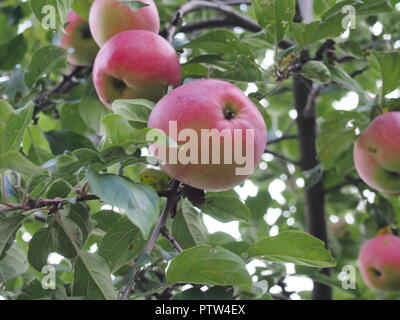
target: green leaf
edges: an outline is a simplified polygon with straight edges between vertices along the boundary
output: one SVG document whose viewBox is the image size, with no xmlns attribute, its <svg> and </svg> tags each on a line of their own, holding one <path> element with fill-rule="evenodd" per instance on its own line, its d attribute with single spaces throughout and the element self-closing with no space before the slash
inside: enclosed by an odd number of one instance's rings
<svg viewBox="0 0 400 320">
<path fill-rule="evenodd" d="M 306 233 L 298 231 L 286 231 L 274 237 L 267 237 L 257 242 L 250 247 L 248 251 L 249 257 L 257 257 L 259 256 L 269 261 L 287 263 L 292 263 L 312 267 L 318 267 L 322 268 L 335 266 L 336 262 L 333 258 L 329 250 L 325 249 L 324 242 Z"/>
<path fill-rule="evenodd" d="M 21 226 L 23 221 L 28 217 L 20 213 L 14 212 L 9 212 L 7 213 L 0 213 L 0 261 L 5 255 L 7 250 L 9 249 L 15 238 L 16 233 Z"/>
<path fill-rule="evenodd" d="M 158 203 L 159 199 L 157 194 L 151 187 L 141 184 L 135 183 L 124 177 L 108 174 L 100 175 L 90 169 L 87 174 L 87 178 L 90 184 L 93 193 L 100 197 L 105 203 L 122 209 L 131 221 L 134 224 L 138 227 L 145 238 L 148 236 L 153 226 L 157 219 L 159 212 L 159 207 Z"/>
<path fill-rule="evenodd" d="M 8 102 L 4 100 L 0 100 L 0 122 L 5 123 L 9 116 L 14 113 L 14 109 L 13 108 Z"/>
<path fill-rule="evenodd" d="M 47 290 L 43 289 L 41 281 L 37 279 L 33 280 L 23 284 L 21 291 L 15 298 L 15 300 L 32 300 L 43 299 L 47 299 L 50 294 L 49 290 Z"/>
<path fill-rule="evenodd" d="M 207 76 L 222 79 L 233 81 L 250 82 L 263 80 L 263 75 L 261 71 L 258 66 L 254 62 L 254 60 L 251 60 L 246 57 L 242 56 L 237 56 L 234 61 L 229 61 L 226 63 L 229 68 L 225 70 L 221 70 L 221 67 L 213 68 L 207 68 Z"/>
<path fill-rule="evenodd" d="M 94 133 L 103 135 L 104 131 L 101 124 L 101 119 L 112 111 L 105 107 L 99 99 L 97 95 L 96 90 L 94 86 L 91 78 L 89 78 L 85 87 L 81 101 L 79 105 L 79 110 L 81 117 L 86 124 Z"/>
<path fill-rule="evenodd" d="M 73 131 L 79 134 L 84 135 L 92 132 L 88 129 L 86 124 L 83 120 L 80 113 L 79 104 L 72 104 L 66 103 L 61 106 L 60 115 L 61 124 L 63 129 L 68 129 Z"/>
<path fill-rule="evenodd" d="M 130 151 L 130 148 L 134 148 L 139 145 L 147 145 L 146 135 L 149 130 L 148 128 L 136 129 L 129 124 L 128 120 L 124 117 L 120 115 L 116 114 L 110 114 L 102 119 L 102 124 L 105 128 L 106 134 L 99 146 L 100 150 L 105 150 L 111 147 L 119 146 L 128 148 Z"/>
<path fill-rule="evenodd" d="M 0 70 L 10 71 L 10 70 L 14 69 L 15 65 L 22 61 L 26 53 L 28 46 L 28 42 L 23 34 L 20 34 L 7 42 L 0 44 Z"/>
<path fill-rule="evenodd" d="M 374 51 L 372 55 L 377 60 L 382 81 L 382 87 L 381 91 L 383 97 L 387 94 L 400 87 L 400 67 L 399 69 L 400 61 L 400 52 L 380 52 Z"/>
<path fill-rule="evenodd" d="M 88 21 L 89 19 L 89 14 L 90 10 L 93 0 L 74 0 L 72 4 L 72 8 L 74 12 L 75 12 L 79 15 L 85 20 Z"/>
<path fill-rule="evenodd" d="M 198 245 L 203 244 L 207 242 L 207 229 L 202 219 L 202 214 L 198 212 L 192 207 L 188 201 L 183 200 L 177 214 L 172 223 L 172 235 L 177 241 L 184 249 L 192 247 Z"/>
<path fill-rule="evenodd" d="M 95 227 L 96 227 L 106 232 L 108 232 L 113 225 L 120 219 L 122 215 L 114 211 L 110 210 L 102 210 L 93 215 L 92 217 L 95 221 Z"/>
<path fill-rule="evenodd" d="M 63 48 L 56 46 L 50 46 L 41 48 L 35 52 L 28 68 L 28 71 L 25 76 L 25 81 L 28 87 L 32 87 L 35 83 L 38 80 L 44 75 L 56 70 L 59 66 L 59 63 L 65 59 L 67 52 Z"/>
<path fill-rule="evenodd" d="M 325 169 L 331 169 L 334 165 L 338 166 L 337 160 L 342 157 L 342 153 L 352 147 L 355 137 L 355 129 L 347 126 L 349 122 L 353 123 L 354 127 L 361 125 L 366 122 L 368 123 L 370 119 L 364 119 L 365 116 L 362 113 L 354 111 L 332 111 L 325 114 L 320 124 L 320 131 L 317 140 L 317 149 L 320 160 L 323 162 Z"/>
<path fill-rule="evenodd" d="M 21 246 L 16 242 L 10 249 L 7 253 L 5 257 L 0 263 L 0 283 L 6 282 L 14 278 L 19 275 L 23 274 L 28 271 L 28 263 L 25 252 Z"/>
<path fill-rule="evenodd" d="M 216 30 L 207 33 L 200 36 L 188 43 L 182 46 L 184 48 L 200 49 L 205 51 L 210 54 L 229 54 L 237 56 L 244 56 L 250 59 L 254 59 L 253 55 L 249 48 L 243 44 L 241 42 L 233 32 L 226 30 Z"/>
<path fill-rule="evenodd" d="M 338 65 L 333 65 L 335 66 L 327 66 L 331 73 L 332 79 L 332 80 L 340 84 L 346 88 L 350 90 L 353 90 L 357 92 L 360 96 L 361 97 L 365 99 L 366 94 L 365 91 L 357 81 L 352 78 L 349 74 Z"/>
<path fill-rule="evenodd" d="M 85 243 L 91 233 L 92 227 L 90 216 L 90 208 L 84 203 L 76 203 L 78 204 L 71 205 L 64 209 L 68 211 L 68 218 L 74 222 L 78 226 L 81 231 L 82 235 L 82 244 L 86 244 Z"/>
<path fill-rule="evenodd" d="M 325 21 L 316 21 L 308 24 L 302 23 L 296 23 L 292 22 L 290 25 L 290 31 L 297 43 L 300 47 L 304 47 L 323 39 L 334 38 L 338 36 L 345 31 L 341 25 L 341 21 L 342 17 L 339 15 Z"/>
<path fill-rule="evenodd" d="M 40 165 L 45 163 L 53 158 L 53 155 L 49 152 L 40 148 L 33 144 L 30 148 L 28 153 L 27 158 L 33 162 L 35 164 Z"/>
<path fill-rule="evenodd" d="M 95 151 L 95 150 L 83 148 L 84 149 L 78 149 L 70 153 L 61 155 L 54 159 L 46 163 L 46 168 L 54 174 L 60 176 L 60 177 L 69 175 L 74 173 L 83 167 L 90 164 L 94 167 L 100 166 L 101 168 L 105 167 L 109 165 L 105 164 L 103 159 L 100 154 Z M 123 158 L 116 158 L 119 160 L 123 160 Z"/>
<path fill-rule="evenodd" d="M 369 15 L 375 15 L 382 12 L 392 11 L 392 8 L 388 0 L 345 0 L 335 5 L 322 15 L 321 21 L 313 22 L 309 24 L 297 23 L 291 23 L 290 30 L 299 46 L 303 47 L 323 39 L 334 38 L 340 35 L 340 34 L 346 30 L 342 27 L 342 22 L 348 13 L 341 10 L 347 5 L 353 6 L 358 17 Z"/>
<path fill-rule="evenodd" d="M 347 5 L 353 6 L 358 17 L 365 15 L 375 15 L 381 12 L 386 12 L 392 10 L 388 0 L 345 0 L 335 5 L 322 15 L 321 21 L 313 22 L 309 24 L 299 23 L 290 23 L 290 30 L 293 36 L 300 47 L 307 46 L 317 41 L 329 38 L 335 38 L 345 31 L 342 25 L 342 21 L 348 13 L 346 12 L 342 12 L 343 7 Z"/>
<path fill-rule="evenodd" d="M 170 283 L 192 283 L 208 285 L 233 286 L 246 291 L 251 291 L 252 283 L 250 276 L 246 268 L 243 260 L 233 253 L 225 249 L 218 247 L 214 247 L 207 245 L 201 245 L 192 248 L 186 249 L 176 257 L 172 261 L 167 271 L 167 281 Z"/>
<path fill-rule="evenodd" d="M 214 246 L 219 246 L 224 248 L 238 255 L 238 256 L 242 256 L 243 254 L 247 255 L 247 251 L 250 245 L 246 242 L 242 241 L 238 241 L 229 234 L 222 232 L 217 232 L 210 235 L 207 243 Z"/>
<path fill-rule="evenodd" d="M 172 300 L 234 300 L 234 290 L 230 287 L 220 287 L 216 286 L 209 288 L 206 292 L 202 291 L 200 287 L 196 286 L 196 287 L 191 288 L 180 293 L 179 293 L 172 297 Z"/>
<path fill-rule="evenodd" d="M 79 249 L 83 247 L 83 239 L 82 232 L 78 225 L 75 222 L 68 218 L 58 215 L 55 220 L 56 222 L 53 226 L 56 232 L 57 244 L 56 252 L 65 257 L 71 259 L 75 258 L 77 254 Z"/>
<path fill-rule="evenodd" d="M 248 197 L 246 200 L 246 205 L 250 210 L 252 219 L 263 219 L 264 216 L 267 211 L 267 210 L 271 205 L 272 200 L 271 196 L 269 192 L 265 190 L 260 190 L 255 197 Z"/>
<path fill-rule="evenodd" d="M 295 0 L 252 0 L 252 5 L 253 5 L 257 20 L 261 27 L 265 28 L 267 32 L 271 35 L 275 43 L 278 43 L 284 37 L 285 31 L 288 26 L 293 19 L 295 14 Z"/>
<path fill-rule="evenodd" d="M 73 296 L 82 296 L 89 300 L 116 300 L 118 297 L 112 283 L 111 274 L 106 262 L 103 258 L 97 255 L 88 253 L 82 250 L 79 250 L 77 259 L 74 266 L 74 281 L 72 290 Z"/>
<path fill-rule="evenodd" d="M 149 6 L 149 4 L 144 3 L 140 1 L 132 0 L 116 0 L 127 6 L 134 12 L 144 7 Z"/>
<path fill-rule="evenodd" d="M 201 207 L 202 212 L 206 213 L 217 220 L 221 222 L 227 222 L 240 220 L 246 222 L 250 219 L 251 213 L 248 207 L 244 204 L 239 199 L 235 197 L 231 197 L 216 195 L 206 195 L 206 202 Z"/>
<path fill-rule="evenodd" d="M 8 18 L 6 14 L 2 12 L 1 14 L 0 12 L 0 43 L 3 43 L 8 41 L 17 35 L 18 29 L 16 25 L 11 25 Z"/>
<path fill-rule="evenodd" d="M 31 103 L 30 105 L 20 110 L 16 113 L 12 113 L 8 118 L 2 131 L 0 131 L 0 154 L 4 154 L 13 151 L 17 151 L 21 146 L 21 144 L 25 130 L 31 121 L 32 119 L 34 106 Z"/>
<path fill-rule="evenodd" d="M 73 184 L 75 181 L 75 179 L 71 179 L 71 181 L 66 181 L 60 180 L 56 181 L 49 187 L 47 192 L 46 193 L 47 198 L 51 199 L 58 198 L 66 198 L 69 194 L 71 191 L 71 183 Z"/>
<path fill-rule="evenodd" d="M 307 62 L 302 66 L 302 76 L 308 79 L 313 81 L 322 83 L 326 83 L 331 81 L 331 75 L 329 70 L 324 63 L 320 61 L 311 60 Z"/>
<path fill-rule="evenodd" d="M 0 156 L 0 169 L 7 169 L 14 170 L 22 175 L 26 178 L 32 177 L 44 170 L 33 163 L 27 159 L 21 154 L 18 152 L 11 152 Z"/>
<path fill-rule="evenodd" d="M 54 155 L 58 155 L 62 154 L 66 151 L 72 151 L 83 148 L 94 149 L 93 143 L 87 138 L 70 130 L 54 130 L 43 133 L 47 140 Z"/>
<path fill-rule="evenodd" d="M 112 105 L 113 112 L 122 116 L 129 121 L 140 124 L 144 127 L 146 127 L 151 112 L 154 107 L 154 103 L 150 101 L 143 99 L 126 99 L 122 100 L 115 100 Z"/>
<path fill-rule="evenodd" d="M 341 131 L 335 131 L 323 132 L 318 138 L 317 143 L 317 147 L 319 158 L 324 165 L 324 169 L 330 169 L 335 165 L 336 161 L 341 155 L 341 153 L 345 151 L 352 146 L 356 137 L 355 133 L 354 128 L 348 128 Z"/>
<path fill-rule="evenodd" d="M 5 87 L 4 94 L 8 96 L 9 101 L 14 102 L 21 96 L 23 96 L 27 94 L 28 93 L 28 89 L 25 84 L 24 79 L 25 71 L 23 68 L 17 67 L 10 72 L 10 79 Z"/>
<path fill-rule="evenodd" d="M 110 228 L 102 240 L 97 253 L 105 259 L 112 272 L 117 271 L 122 266 L 126 264 L 136 256 L 144 247 L 146 243 L 139 229 L 134 225 L 130 221 L 126 216 L 123 216 Z"/>
<path fill-rule="evenodd" d="M 41 272 L 43 267 L 49 263 L 47 261 L 49 254 L 56 251 L 57 245 L 55 234 L 51 228 L 43 228 L 36 231 L 29 243 L 28 256 L 28 260 L 31 266 L 40 272 Z"/>
</svg>

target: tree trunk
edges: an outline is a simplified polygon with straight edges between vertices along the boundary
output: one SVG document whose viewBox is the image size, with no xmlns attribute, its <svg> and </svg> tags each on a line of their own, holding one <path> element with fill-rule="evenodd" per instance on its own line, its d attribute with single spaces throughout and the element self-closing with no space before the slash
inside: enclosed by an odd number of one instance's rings
<svg viewBox="0 0 400 320">
<path fill-rule="evenodd" d="M 317 159 L 316 140 L 316 125 L 315 102 L 315 95 L 313 91 L 313 83 L 299 75 L 294 78 L 294 90 L 296 110 L 298 114 L 297 119 L 297 125 L 300 145 L 302 170 L 309 170 L 314 168 L 320 164 Z M 305 195 L 309 232 L 314 236 L 322 240 L 327 244 L 327 232 L 325 214 L 323 185 L 322 180 L 312 186 L 305 189 Z M 312 0 L 302 0 L 298 2 L 298 12 L 301 20 L 307 23 L 312 22 L 313 13 Z M 332 292 L 330 287 L 314 281 L 313 300 L 332 300 Z M 329 277 L 330 269 L 325 269 L 321 272 Z M 307 58 L 308 53 L 305 49 L 302 57 Z"/>
</svg>

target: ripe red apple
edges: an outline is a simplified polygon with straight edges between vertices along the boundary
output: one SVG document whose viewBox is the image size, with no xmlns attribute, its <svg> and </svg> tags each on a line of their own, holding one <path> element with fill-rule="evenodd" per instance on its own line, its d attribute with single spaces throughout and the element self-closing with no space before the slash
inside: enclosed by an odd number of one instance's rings
<svg viewBox="0 0 400 320">
<path fill-rule="evenodd" d="M 400 112 L 389 112 L 375 118 L 368 127 L 359 137 L 354 148 L 354 159 L 356 168 L 362 180 L 367 184 L 376 190 L 390 194 L 400 194 Z"/>
<path fill-rule="evenodd" d="M 77 66 L 91 66 L 93 63 L 99 48 L 95 41 L 93 40 L 88 23 L 72 10 L 69 10 L 66 21 L 68 24 L 65 29 L 66 33 L 61 36 L 61 45 L 64 49 L 68 49 L 72 48 L 74 52 L 68 55 L 67 59 L 70 64 Z"/>
<path fill-rule="evenodd" d="M 89 18 L 90 29 L 91 29 L 93 36 L 98 45 L 101 46 L 109 39 L 120 32 L 139 29 L 151 31 L 157 33 L 159 32 L 160 22 L 158 11 L 156 6 L 152 0 L 138 0 L 149 5 L 134 11 L 126 5 L 116 0 L 95 0 L 91 8 Z"/>
<path fill-rule="evenodd" d="M 400 238 L 393 235 L 380 235 L 368 241 L 362 248 L 359 255 L 359 263 L 362 277 L 369 287 L 383 291 L 400 291 Z"/>
<path fill-rule="evenodd" d="M 173 47 L 164 39 L 158 35 L 152 32 L 141 30 L 133 30 L 120 33 L 109 40 L 100 50 L 96 58 L 93 71 L 93 80 L 99 97 L 106 106 L 111 107 L 113 101 L 117 99 L 126 99 L 145 98 L 154 101 L 158 101 L 162 96 L 166 87 L 170 85 L 175 87 L 179 85 L 181 81 L 181 72 L 178 57 Z"/>
<path fill-rule="evenodd" d="M 150 149 L 153 150 L 153 154 L 161 160 L 163 168 L 168 175 L 192 187 L 210 191 L 221 191 L 229 189 L 243 182 L 255 169 L 265 149 L 267 140 L 267 131 L 264 119 L 255 105 L 239 88 L 225 81 L 209 79 L 194 81 L 179 87 L 162 98 L 154 108 L 149 118 L 148 127 L 160 129 L 180 146 L 185 145 L 185 148 L 178 149 L 173 147 L 167 149 L 161 144 L 153 144 Z M 249 164 L 247 169 L 239 173 L 237 169 L 245 167 Z M 241 161 L 240 156 L 246 157 L 249 161 Z M 176 159 L 173 151 L 177 152 Z M 190 144 L 193 148 L 186 148 Z M 176 123 L 176 134 L 174 127 Z"/>
</svg>

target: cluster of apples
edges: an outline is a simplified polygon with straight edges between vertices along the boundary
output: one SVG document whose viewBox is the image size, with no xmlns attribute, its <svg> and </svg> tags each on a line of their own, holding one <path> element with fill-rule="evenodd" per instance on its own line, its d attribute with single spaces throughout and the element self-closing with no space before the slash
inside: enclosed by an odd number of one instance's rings
<svg viewBox="0 0 400 320">
<path fill-rule="evenodd" d="M 240 144 L 243 150 L 248 150 L 247 146 L 252 145 L 252 171 L 256 167 L 265 149 L 267 141 L 267 131 L 264 119 L 254 103 L 237 87 L 227 82 L 213 79 L 198 80 L 181 85 L 182 77 L 178 55 L 170 43 L 158 35 L 160 24 L 157 8 L 152 0 L 139 0 L 148 5 L 135 11 L 118 0 L 95 0 L 92 5 L 88 23 L 72 11 L 68 14 L 66 32 L 61 41 L 63 48 L 73 48 L 74 52 L 68 56 L 69 63 L 78 66 L 93 66 L 93 80 L 98 96 L 105 106 L 112 108 L 113 101 L 120 99 L 136 99 L 143 98 L 158 102 L 151 114 L 148 123 L 149 128 L 161 129 L 167 136 L 171 136 L 169 123 L 176 122 L 178 137 L 184 129 L 192 129 L 199 136 L 197 153 L 201 159 L 201 130 L 211 130 L 211 140 L 220 142 L 217 150 L 206 150 L 224 155 L 224 138 L 219 133 L 225 129 L 234 145 Z M 251 172 L 246 175 L 238 175 L 235 170 L 243 165 L 237 162 L 227 163 L 221 160 L 218 164 L 210 163 L 163 163 L 162 167 L 167 174 L 176 179 L 195 188 L 211 191 L 221 191 L 229 189 L 243 182 Z M 249 129 L 253 130 L 252 141 L 244 134 L 238 137 L 233 132 L 240 129 L 244 132 Z M 176 88 L 165 95 L 167 87 Z"/>
<path fill-rule="evenodd" d="M 255 106 L 238 88 L 227 82 L 213 79 L 194 81 L 181 86 L 182 76 L 178 57 L 175 50 L 168 42 L 158 35 L 160 24 L 157 8 L 152 0 L 140 0 L 148 6 L 133 11 L 118 0 L 95 0 L 91 8 L 88 23 L 71 10 L 68 15 L 66 33 L 62 36 L 61 43 L 64 48 L 73 48 L 74 52 L 68 55 L 69 64 L 80 66 L 91 66 L 94 62 L 93 79 L 99 98 L 107 107 L 112 108 L 113 100 L 143 98 L 158 102 L 151 114 L 148 127 L 161 129 L 169 136 L 169 123 L 176 120 L 178 132 L 189 128 L 199 133 L 204 129 L 228 130 L 232 136 L 235 129 L 245 130 L 250 129 L 254 130 L 254 168 L 264 152 L 267 140 L 267 133 L 264 120 Z M 355 145 L 354 154 L 355 166 L 360 176 L 369 186 L 388 194 L 400 194 L 400 112 L 390 112 L 376 118 L 360 136 Z M 361 250 L 359 259 L 362 276 L 370 287 L 380 290 L 400 290 L 400 238 L 393 235 L 381 235 L 367 242 Z M 194 187 L 211 191 L 220 191 L 229 189 L 245 180 L 246 176 L 235 174 L 238 164 L 177 164 L 163 164 L 163 169 L 172 177 Z M 165 89 L 169 86 L 176 88 L 158 101 L 165 93 Z M 218 151 L 223 155 L 223 142 Z M 248 143 L 245 138 L 241 144 Z"/>
<path fill-rule="evenodd" d="M 387 112 L 374 119 L 365 131 L 361 133 L 354 147 L 354 158 L 356 170 L 363 181 L 371 187 L 385 194 L 392 195 L 400 195 L 400 112 Z M 370 287 L 383 291 L 400 291 L 400 238 L 393 235 L 380 235 L 370 240 L 362 247 L 359 257 L 359 262 L 362 276 L 365 281 Z"/>
</svg>

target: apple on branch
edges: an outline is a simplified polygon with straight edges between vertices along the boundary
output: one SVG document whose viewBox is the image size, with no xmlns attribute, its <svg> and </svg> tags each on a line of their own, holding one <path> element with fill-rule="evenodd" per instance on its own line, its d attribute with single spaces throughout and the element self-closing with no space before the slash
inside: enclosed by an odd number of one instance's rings
<svg viewBox="0 0 400 320">
<path fill-rule="evenodd" d="M 141 30 L 133 30 L 120 33 L 109 40 L 100 50 L 95 60 L 93 72 L 93 80 L 99 97 L 106 106 L 111 108 L 112 102 L 117 99 L 130 99 L 145 98 L 153 101 L 157 101 L 162 97 L 167 86 L 171 85 L 175 87 L 179 85 L 181 81 L 181 71 L 178 57 L 173 47 L 164 39 L 160 36 L 152 32 Z"/>
<path fill-rule="evenodd" d="M 243 182 L 254 170 L 261 158 L 267 144 L 267 131 L 264 119 L 255 105 L 239 88 L 227 82 L 213 79 L 194 81 L 181 86 L 169 93 L 160 100 L 153 110 L 149 118 L 148 127 L 160 130 L 180 147 L 173 147 L 155 143 L 150 147 L 155 157 L 159 158 L 166 173 L 172 177 L 186 184 L 196 188 L 211 191 L 221 191 L 229 189 Z"/>
<path fill-rule="evenodd" d="M 95 41 L 94 41 L 90 31 L 89 24 L 76 13 L 72 10 L 69 10 L 68 15 L 66 21 L 67 25 L 65 29 L 65 33 L 61 37 L 61 46 L 65 49 L 73 49 L 73 52 L 68 55 L 67 59 L 70 64 L 76 66 L 91 66 L 94 61 L 99 48 Z"/>
<path fill-rule="evenodd" d="M 158 11 L 156 6 L 152 0 L 139 0 L 143 3 L 147 5 L 147 6 L 133 10 L 121 1 L 115 0 L 95 0 L 90 10 L 89 19 L 90 28 L 94 38 L 98 45 L 101 46 L 109 39 L 120 32 L 139 29 L 151 31 L 158 34 L 160 26 L 160 21 Z"/>
<path fill-rule="evenodd" d="M 400 238 L 396 236 L 387 234 L 385 235 L 381 235 L 374 238 L 365 243 L 360 252 L 359 257 L 359 263 L 362 277 L 369 287 L 382 291 L 400 291 Z"/>
<path fill-rule="evenodd" d="M 359 137 L 354 148 L 354 160 L 357 171 L 363 181 L 371 187 L 379 191 L 389 194 L 400 194 L 400 112 L 389 112 L 375 118 L 368 127 Z"/>
</svg>

